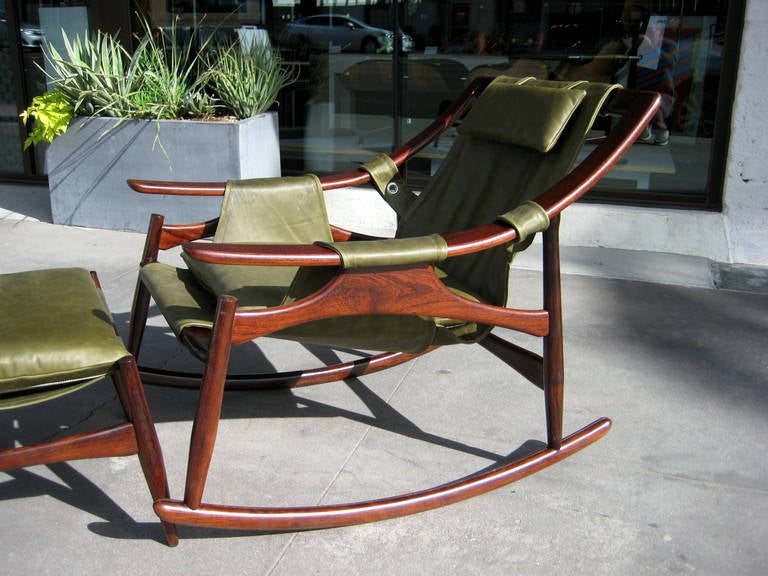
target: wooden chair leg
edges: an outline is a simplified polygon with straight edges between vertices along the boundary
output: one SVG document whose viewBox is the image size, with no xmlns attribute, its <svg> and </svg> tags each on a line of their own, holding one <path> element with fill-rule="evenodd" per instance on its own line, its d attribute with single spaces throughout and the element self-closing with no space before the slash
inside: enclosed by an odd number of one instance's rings
<svg viewBox="0 0 768 576">
<path fill-rule="evenodd" d="M 151 494 L 154 501 L 169 498 L 169 489 L 160 445 L 145 396 L 135 360 L 131 355 L 122 359 L 118 364 L 118 369 L 113 376 L 114 382 L 120 396 L 126 406 L 126 412 L 133 425 L 135 434 L 138 457 Z M 161 521 L 167 542 L 171 547 L 179 543 L 175 525 L 166 521 Z"/>
<path fill-rule="evenodd" d="M 69 436 L 36 444 L 8 449 L 0 452 L 0 471 L 12 470 L 37 465 L 42 465 L 75 460 L 119 456 L 130 456 L 136 454 L 137 447 L 133 425 L 126 422 L 116 426 Z"/>
<path fill-rule="evenodd" d="M 564 365 L 562 321 L 559 243 L 559 215 L 551 221 L 550 226 L 543 236 L 544 300 L 544 308 L 549 312 L 549 332 L 544 341 L 543 351 L 544 367 L 544 386 L 548 444 L 549 448 L 557 450 L 562 446 L 563 429 Z"/>
<path fill-rule="evenodd" d="M 229 296 L 221 296 L 218 301 L 212 338 L 201 387 L 198 406 L 192 430 L 186 480 L 184 502 L 194 510 L 200 506 L 218 429 L 231 347 L 231 336 L 237 300 Z"/>
<path fill-rule="evenodd" d="M 138 357 L 145 330 L 147 320 L 150 301 L 150 294 L 140 277 L 137 282 L 131 314 L 129 328 L 128 345 L 128 349 L 134 357 Z"/>
<path fill-rule="evenodd" d="M 150 294 L 139 276 L 136 288 L 129 327 L 128 349 L 137 359 L 146 325 L 150 300 Z M 157 261 L 164 218 L 157 214 L 151 214 L 141 262 L 141 266 Z"/>
<path fill-rule="evenodd" d="M 503 361 L 534 385 L 541 389 L 544 387 L 543 366 L 543 362 L 542 357 L 535 353 L 520 346 L 508 341 L 493 333 L 491 333 L 478 343 L 487 350 Z"/>
</svg>

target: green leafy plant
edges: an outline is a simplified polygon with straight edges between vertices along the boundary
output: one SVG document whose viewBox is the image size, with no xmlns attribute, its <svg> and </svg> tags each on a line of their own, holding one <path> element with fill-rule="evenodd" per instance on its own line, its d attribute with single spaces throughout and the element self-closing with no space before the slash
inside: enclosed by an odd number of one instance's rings
<svg viewBox="0 0 768 576">
<path fill-rule="evenodd" d="M 35 124 L 29 139 L 30 143 L 49 142 L 64 131 L 71 118 L 52 117 L 54 101 L 58 106 L 68 105 L 74 116 L 105 116 L 126 119 L 187 119 L 232 116 L 238 119 L 246 118 L 266 111 L 276 102 L 279 91 L 295 80 L 294 73 L 283 66 L 280 56 L 267 45 L 257 44 L 244 51 L 237 40 L 229 40 L 222 47 L 215 44 L 216 33 L 205 36 L 194 33 L 183 39 L 176 24 L 164 29 L 154 29 L 143 20 L 143 33 L 135 51 L 131 54 L 113 36 L 99 32 L 88 38 L 68 38 L 65 33 L 63 54 L 48 44 L 44 49 L 52 70 L 47 74 L 54 88 L 50 93 L 36 98 L 22 116 L 25 121 L 33 117 Z M 52 121 L 57 122 L 55 131 L 49 129 Z M 39 110 L 49 116 L 42 120 Z"/>
<path fill-rule="evenodd" d="M 168 30 L 155 33 L 144 20 L 144 35 L 132 57 L 130 68 L 135 80 L 130 99 L 135 108 L 135 118 L 174 119 L 209 116 L 215 112 L 214 98 L 206 92 L 207 75 L 202 66 L 202 56 L 211 45 L 214 38 L 213 34 L 202 38 L 194 34 L 186 42 L 182 42 L 176 25 L 171 26 Z"/>
<path fill-rule="evenodd" d="M 296 77 L 294 72 L 283 67 L 280 58 L 267 43 L 254 42 L 248 48 L 235 44 L 211 53 L 206 60 L 208 69 L 208 84 L 225 108 L 238 118 L 245 118 L 262 113 L 270 108 L 276 101 L 280 90 L 295 81 Z"/>
<path fill-rule="evenodd" d="M 65 95 L 57 91 L 35 96 L 32 100 L 31 105 L 20 115 L 25 125 L 30 119 L 34 119 L 34 127 L 24 142 L 24 149 L 27 149 L 30 145 L 42 142 L 50 142 L 58 135 L 62 134 L 67 128 L 74 115 L 74 109 Z"/>
</svg>

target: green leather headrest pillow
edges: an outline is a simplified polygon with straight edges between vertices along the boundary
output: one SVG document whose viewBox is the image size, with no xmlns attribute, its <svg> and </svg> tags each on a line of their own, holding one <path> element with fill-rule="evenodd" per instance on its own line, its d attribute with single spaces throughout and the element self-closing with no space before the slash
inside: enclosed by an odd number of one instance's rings
<svg viewBox="0 0 768 576">
<path fill-rule="evenodd" d="M 586 95 L 585 90 L 552 88 L 522 85 L 515 79 L 499 77 L 489 85 L 475 104 L 459 128 L 459 133 L 480 138 L 533 149 L 545 153 L 553 148 L 575 110 Z"/>
</svg>

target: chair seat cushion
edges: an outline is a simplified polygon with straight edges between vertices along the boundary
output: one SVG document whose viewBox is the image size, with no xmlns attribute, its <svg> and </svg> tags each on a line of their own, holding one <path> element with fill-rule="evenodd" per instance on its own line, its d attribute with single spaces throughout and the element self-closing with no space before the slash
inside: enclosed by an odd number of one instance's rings
<svg viewBox="0 0 768 576">
<path fill-rule="evenodd" d="M 163 263 L 155 262 L 143 266 L 140 271 L 140 277 L 175 335 L 180 338 L 186 328 L 194 327 L 208 329 L 212 328 L 216 305 L 216 298 L 199 281 L 197 276 L 188 269 L 179 268 Z"/>
<path fill-rule="evenodd" d="M 34 394 L 47 387 L 79 382 L 106 375 L 117 361 L 129 354 L 116 332 L 111 316 L 100 290 L 95 285 L 88 270 L 75 268 L 34 271 L 0 275 L 0 388 L 0 395 L 14 396 L 24 391 Z"/>
</svg>

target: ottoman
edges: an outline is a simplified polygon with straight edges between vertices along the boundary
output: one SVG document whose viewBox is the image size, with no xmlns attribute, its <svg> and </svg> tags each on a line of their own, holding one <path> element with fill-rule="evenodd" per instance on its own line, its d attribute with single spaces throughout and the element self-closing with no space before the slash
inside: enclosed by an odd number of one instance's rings
<svg viewBox="0 0 768 576">
<path fill-rule="evenodd" d="M 110 427 L 0 451 L 0 471 L 78 459 L 138 455 L 153 500 L 169 497 L 166 474 L 159 443 L 135 362 L 118 335 L 95 274 L 79 268 L 67 268 L 24 272 L 0 275 L 0 410 L 14 410 L 44 402 L 51 402 L 64 395 L 74 393 L 111 375 L 125 414 L 125 420 Z M 174 525 L 163 522 L 163 529 L 169 546 L 178 543 Z"/>
</svg>

